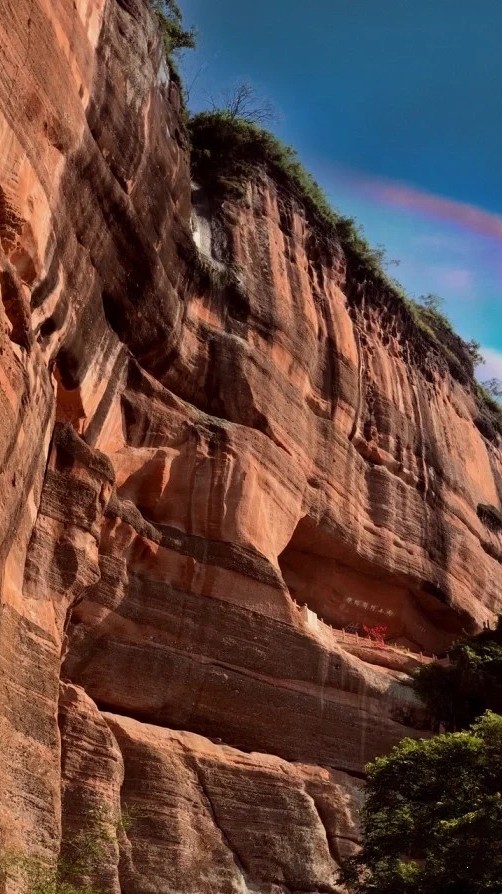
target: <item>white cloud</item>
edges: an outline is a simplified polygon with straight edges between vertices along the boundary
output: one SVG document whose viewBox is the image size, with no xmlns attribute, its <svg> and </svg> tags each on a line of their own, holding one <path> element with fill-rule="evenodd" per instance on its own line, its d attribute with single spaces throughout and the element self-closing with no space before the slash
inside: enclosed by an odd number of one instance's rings
<svg viewBox="0 0 502 894">
<path fill-rule="evenodd" d="M 502 352 L 500 352 L 490 348 L 481 347 L 481 352 L 484 358 L 484 363 L 478 367 L 477 374 L 477 378 L 482 381 L 494 378 L 500 379 L 502 382 Z"/>
<path fill-rule="evenodd" d="M 449 268 L 444 268 L 439 271 L 439 275 L 440 281 L 444 287 L 461 291 L 468 291 L 473 289 L 474 281 L 473 271 L 466 268 L 459 268 L 451 267 Z"/>
</svg>

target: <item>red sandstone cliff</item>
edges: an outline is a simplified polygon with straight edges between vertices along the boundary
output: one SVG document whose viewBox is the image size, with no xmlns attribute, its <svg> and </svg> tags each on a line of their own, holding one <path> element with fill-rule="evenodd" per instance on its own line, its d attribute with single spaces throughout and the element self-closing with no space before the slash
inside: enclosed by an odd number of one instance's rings
<svg viewBox="0 0 502 894">
<path fill-rule="evenodd" d="M 413 661 L 395 653 L 350 646 L 296 605 L 304 604 L 337 629 L 349 623 L 385 624 L 393 638 L 415 650 L 441 651 L 461 629 L 472 629 L 502 609 L 499 577 L 502 537 L 478 517 L 479 504 L 501 508 L 501 440 L 487 437 L 470 388 L 456 382 L 428 344 L 415 351 L 407 321 L 389 297 L 354 275 L 336 243 L 320 254 L 313 226 L 299 203 L 263 172 L 248 185 L 246 199 L 215 207 L 191 192 L 188 148 L 176 85 L 171 81 L 145 0 L 0 0 L 0 463 L 0 846 L 52 859 L 69 836 L 91 827 L 97 809 L 111 818 L 130 812 L 132 824 L 117 828 L 112 820 L 96 883 L 106 892 L 218 894 L 336 891 L 336 865 L 353 847 L 364 762 L 415 730 L 421 716 L 405 672 Z M 199 275 L 198 249 L 217 273 L 232 264 L 240 283 Z"/>
</svg>

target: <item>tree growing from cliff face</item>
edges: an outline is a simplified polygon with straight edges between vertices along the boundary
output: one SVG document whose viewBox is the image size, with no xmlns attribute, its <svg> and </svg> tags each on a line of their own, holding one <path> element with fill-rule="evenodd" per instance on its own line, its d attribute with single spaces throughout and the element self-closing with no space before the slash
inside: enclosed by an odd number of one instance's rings
<svg viewBox="0 0 502 894">
<path fill-rule="evenodd" d="M 483 386 L 490 395 L 497 400 L 502 399 L 502 380 L 496 378 L 492 378 L 481 382 Z"/>
<path fill-rule="evenodd" d="M 342 871 L 343 881 L 354 894 L 489 894 L 501 894 L 502 883 L 502 717 L 488 712 L 469 731 L 443 734 L 428 740 L 404 740 L 386 757 L 379 758 L 368 767 L 367 800 L 362 812 L 363 846 L 359 854 L 347 862 Z"/>
<path fill-rule="evenodd" d="M 419 296 L 418 300 L 419 304 L 420 304 L 428 310 L 437 313 L 443 313 L 444 303 L 444 299 L 436 294 L 430 293 L 428 294 Z"/>
<path fill-rule="evenodd" d="M 194 29 L 185 29 L 183 23 L 182 14 L 180 8 L 175 0 L 152 0 L 152 7 L 158 18 L 160 25 L 166 53 L 169 58 L 173 52 L 183 49 L 191 49 L 195 48 L 195 33 Z"/>
<path fill-rule="evenodd" d="M 442 728 L 448 731 L 453 731 L 465 729 L 487 710 L 502 714 L 502 621 L 500 620 L 495 630 L 486 629 L 476 636 L 470 637 L 453 645 L 448 652 L 449 663 L 447 667 L 436 664 L 424 665 L 416 674 L 414 684 L 416 690 L 428 708 L 432 725 L 435 730 Z"/>
<path fill-rule="evenodd" d="M 470 339 L 464 343 L 471 358 L 474 367 L 478 366 L 484 363 L 484 358 L 481 352 L 481 344 L 474 339 Z"/>
</svg>

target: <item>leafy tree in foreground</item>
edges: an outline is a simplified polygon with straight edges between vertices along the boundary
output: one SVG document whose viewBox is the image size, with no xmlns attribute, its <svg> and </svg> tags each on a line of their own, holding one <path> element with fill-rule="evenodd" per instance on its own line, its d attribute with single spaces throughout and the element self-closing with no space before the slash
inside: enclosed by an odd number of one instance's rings
<svg viewBox="0 0 502 894">
<path fill-rule="evenodd" d="M 354 894 L 502 894 L 502 717 L 488 711 L 468 732 L 444 734 L 428 740 L 404 740 L 388 756 L 376 759 L 368 768 L 367 799 L 362 815 L 364 845 L 360 853 L 345 864 L 342 872 L 343 880 Z"/>
</svg>

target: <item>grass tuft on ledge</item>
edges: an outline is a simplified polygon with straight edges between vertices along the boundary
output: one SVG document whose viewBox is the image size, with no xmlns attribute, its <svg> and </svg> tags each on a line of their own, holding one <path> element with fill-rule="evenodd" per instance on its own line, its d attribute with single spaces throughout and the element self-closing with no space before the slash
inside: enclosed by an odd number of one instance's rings
<svg viewBox="0 0 502 894">
<path fill-rule="evenodd" d="M 218 195 L 242 196 L 247 182 L 255 176 L 258 168 L 265 169 L 302 204 L 323 235 L 337 239 L 346 247 L 352 247 L 374 273 L 385 274 L 381 266 L 382 252 L 373 249 L 360 233 L 354 221 L 337 213 L 330 205 L 322 189 L 300 162 L 295 151 L 284 144 L 270 132 L 247 120 L 237 118 L 226 112 L 212 111 L 198 114 L 191 119 L 189 127 L 192 145 L 192 165 L 195 179 L 199 180 L 206 188 Z"/>
</svg>

